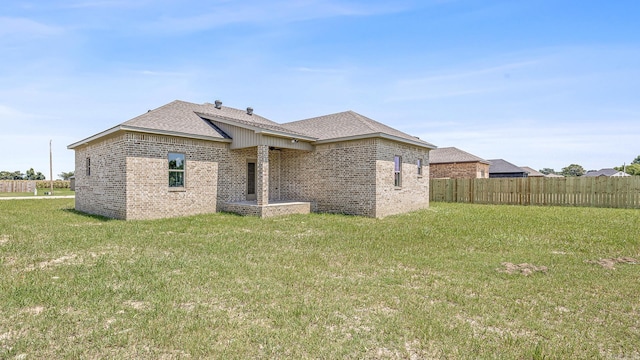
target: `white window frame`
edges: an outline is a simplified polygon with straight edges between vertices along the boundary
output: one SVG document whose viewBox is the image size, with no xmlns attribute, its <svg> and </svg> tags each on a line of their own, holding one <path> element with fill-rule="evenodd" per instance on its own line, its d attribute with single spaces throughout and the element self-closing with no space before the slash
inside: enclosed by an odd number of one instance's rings
<svg viewBox="0 0 640 360">
<path fill-rule="evenodd" d="M 394 157 L 394 186 L 399 189 L 402 185 L 402 156 L 396 155 Z"/>
<path fill-rule="evenodd" d="M 171 189 L 184 189 L 186 181 L 186 155 L 183 153 L 173 152 L 169 152 L 167 157 L 168 165 L 168 187 Z M 177 160 L 181 157 L 182 161 L 182 165 L 181 168 L 172 168 L 171 163 L 172 159 Z M 172 184 L 172 173 L 181 174 L 181 183 L 177 183 Z"/>
</svg>

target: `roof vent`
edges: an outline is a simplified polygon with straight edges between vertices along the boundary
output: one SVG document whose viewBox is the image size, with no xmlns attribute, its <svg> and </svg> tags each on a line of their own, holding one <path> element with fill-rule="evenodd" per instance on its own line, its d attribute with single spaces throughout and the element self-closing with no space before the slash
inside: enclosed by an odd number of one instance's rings
<svg viewBox="0 0 640 360">
<path fill-rule="evenodd" d="M 251 107 L 247 107 L 247 109 L 246 110 L 248 115 L 252 115 L 253 113 L 253 108 Z"/>
<path fill-rule="evenodd" d="M 217 109 L 221 109 L 222 101 L 218 100 L 215 100 L 215 108 Z"/>
</svg>

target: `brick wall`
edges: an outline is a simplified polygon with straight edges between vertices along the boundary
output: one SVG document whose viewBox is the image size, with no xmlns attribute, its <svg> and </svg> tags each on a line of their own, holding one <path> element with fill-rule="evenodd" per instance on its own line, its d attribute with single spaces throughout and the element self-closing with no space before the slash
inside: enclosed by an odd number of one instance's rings
<svg viewBox="0 0 640 360">
<path fill-rule="evenodd" d="M 427 208 L 429 204 L 429 154 L 427 150 L 417 147 L 398 143 L 380 138 L 377 142 L 376 181 L 376 217 L 382 217 Z M 402 157 L 401 176 L 401 187 L 394 186 L 394 158 L 397 154 Z M 418 175 L 417 164 L 418 159 L 422 159 L 422 175 Z"/>
<path fill-rule="evenodd" d="M 489 165 L 477 162 L 468 162 L 466 163 L 450 163 L 430 164 L 431 178 L 489 178 Z"/>
<path fill-rule="evenodd" d="M 308 152 L 284 149 L 281 152 L 281 195 L 282 199 L 286 199 L 312 202 L 312 211 L 354 214 L 375 217 L 375 171 L 375 161 L 376 139 L 366 139 L 332 144 L 317 145 L 314 152 Z"/>
<path fill-rule="evenodd" d="M 156 135 L 133 133 L 128 133 L 126 137 L 127 157 L 126 161 L 127 219 L 145 219 L 162 218 L 215 212 L 217 208 L 218 194 L 218 179 L 220 162 L 227 162 L 228 144 L 215 142 Z M 185 154 L 185 182 L 183 188 L 169 188 L 168 183 L 168 156 L 169 152 Z"/>
<path fill-rule="evenodd" d="M 125 138 L 124 134 L 119 134 L 90 145 L 82 146 L 75 149 L 75 206 L 76 210 L 91 214 L 95 214 L 113 218 L 126 219 L 126 182 L 125 175 L 126 171 Z M 90 175 L 87 174 L 87 161 L 90 161 Z"/>
<path fill-rule="evenodd" d="M 226 203 L 246 200 L 247 178 L 247 160 L 257 160 L 257 148 L 230 150 L 227 143 L 136 133 L 121 133 L 96 143 L 76 148 L 76 210 L 121 219 L 153 219 L 222 211 Z M 311 211 L 341 213 L 377 217 L 381 217 L 428 207 L 428 185 L 429 171 L 427 150 L 382 139 L 363 139 L 338 143 L 317 145 L 315 151 L 284 149 L 268 151 L 269 165 L 269 199 L 311 202 Z M 186 154 L 185 187 L 178 189 L 168 187 L 168 156 L 169 152 Z M 395 188 L 393 178 L 393 155 L 402 155 L 402 187 Z M 91 176 L 85 176 L 86 157 L 91 158 Z M 417 158 L 423 159 L 423 176 L 417 174 Z"/>
<path fill-rule="evenodd" d="M 428 151 L 419 147 L 408 146 L 382 139 L 365 139 L 338 143 L 318 145 L 313 153 L 289 150 L 282 150 L 281 169 L 282 184 L 281 193 L 283 199 L 306 201 L 313 202 L 312 211 L 341 213 L 375 217 L 381 217 L 428 207 L 428 182 L 429 178 Z M 402 155 L 402 186 L 397 189 L 394 185 L 394 155 Z M 420 157 L 423 164 L 423 176 L 417 176 L 417 161 Z"/>
</svg>

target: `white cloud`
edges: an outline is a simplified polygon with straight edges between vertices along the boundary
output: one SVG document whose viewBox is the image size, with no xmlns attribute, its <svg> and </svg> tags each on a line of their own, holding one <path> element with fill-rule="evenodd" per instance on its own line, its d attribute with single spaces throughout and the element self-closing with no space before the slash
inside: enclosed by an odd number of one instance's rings
<svg viewBox="0 0 640 360">
<path fill-rule="evenodd" d="M 501 158 L 520 166 L 530 166 L 536 169 L 548 167 L 558 170 L 572 163 L 577 163 L 588 169 L 597 169 L 615 166 L 631 161 L 639 151 L 636 144 L 637 136 L 640 132 L 640 122 L 633 124 L 623 121 L 613 121 L 598 127 L 590 126 L 581 127 L 574 124 L 550 124 L 539 121 L 524 121 L 516 123 L 485 126 L 479 124 L 475 126 L 463 123 L 451 124 L 444 126 L 426 126 L 420 132 L 420 137 L 441 147 L 454 146 L 486 159 Z"/>
<path fill-rule="evenodd" d="M 280 24 L 335 17 L 356 17 L 378 15 L 403 11 L 407 9 L 406 5 L 377 2 L 364 4 L 339 1 L 278 1 L 264 2 L 260 1 L 219 3 L 206 9 L 199 8 L 197 13 L 192 15 L 172 16 L 161 16 L 157 21 L 148 23 L 142 26 L 147 30 L 165 32 L 195 32 L 233 24 Z"/>
</svg>

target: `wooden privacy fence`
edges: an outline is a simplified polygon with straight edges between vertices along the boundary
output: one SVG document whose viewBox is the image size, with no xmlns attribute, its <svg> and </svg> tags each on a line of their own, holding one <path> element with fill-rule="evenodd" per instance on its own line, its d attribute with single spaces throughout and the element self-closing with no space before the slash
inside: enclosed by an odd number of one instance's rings
<svg viewBox="0 0 640 360">
<path fill-rule="evenodd" d="M 455 179 L 430 179 L 430 201 L 488 204 L 551 205 L 566 206 L 579 206 L 629 208 L 640 208 L 640 175 L 629 177 L 585 177 L 547 178 L 532 177 L 528 178 Z"/>
<path fill-rule="evenodd" d="M 0 193 L 23 192 L 34 192 L 36 185 L 36 181 L 32 180 L 0 180 Z"/>
</svg>

